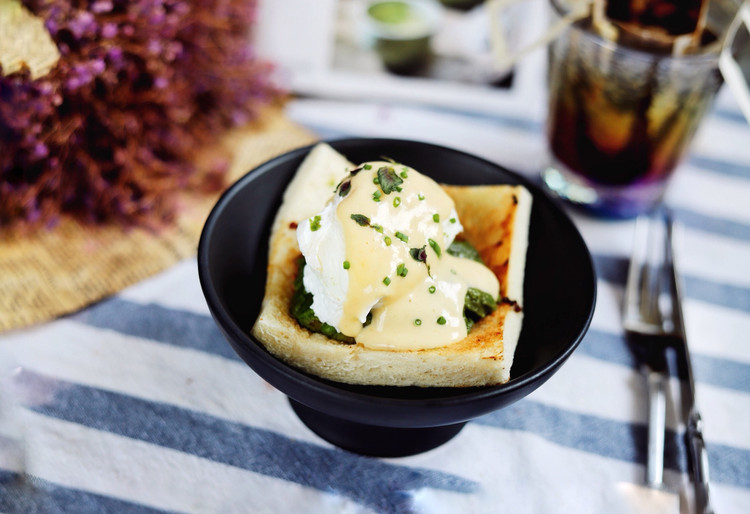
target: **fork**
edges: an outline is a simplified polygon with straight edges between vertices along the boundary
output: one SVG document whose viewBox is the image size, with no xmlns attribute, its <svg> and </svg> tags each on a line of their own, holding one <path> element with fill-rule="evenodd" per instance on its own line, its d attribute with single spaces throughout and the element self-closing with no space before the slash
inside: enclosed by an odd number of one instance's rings
<svg viewBox="0 0 750 514">
<path fill-rule="evenodd" d="M 632 254 L 629 267 L 624 300 L 623 323 L 628 340 L 641 365 L 648 387 L 648 433 L 646 481 L 650 487 L 663 488 L 664 447 L 666 424 L 666 348 L 675 326 L 670 314 L 663 311 L 660 299 L 668 284 L 665 263 L 668 256 L 666 226 L 662 212 L 639 217 L 636 222 Z"/>
</svg>

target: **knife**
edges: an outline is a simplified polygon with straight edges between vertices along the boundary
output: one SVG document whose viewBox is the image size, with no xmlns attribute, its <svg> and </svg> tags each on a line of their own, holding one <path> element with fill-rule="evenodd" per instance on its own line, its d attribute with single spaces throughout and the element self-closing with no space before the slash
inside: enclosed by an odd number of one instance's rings
<svg viewBox="0 0 750 514">
<path fill-rule="evenodd" d="M 684 366 L 685 379 L 682 390 L 682 400 L 683 412 L 687 411 L 685 442 L 687 449 L 690 471 L 692 475 L 695 492 L 696 512 L 702 514 L 715 514 L 710 500 L 709 469 L 708 456 L 703 435 L 703 422 L 695 402 L 695 386 L 691 360 L 687 341 L 682 304 L 682 286 L 677 271 L 674 247 L 674 226 L 672 213 L 667 211 L 667 262 L 671 281 L 671 294 L 674 325 L 674 348 L 677 353 L 678 358 Z"/>
</svg>

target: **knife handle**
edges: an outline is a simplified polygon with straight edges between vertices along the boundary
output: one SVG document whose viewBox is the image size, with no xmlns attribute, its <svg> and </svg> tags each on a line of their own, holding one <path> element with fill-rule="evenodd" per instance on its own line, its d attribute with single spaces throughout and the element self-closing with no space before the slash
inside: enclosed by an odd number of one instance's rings
<svg viewBox="0 0 750 514">
<path fill-rule="evenodd" d="M 695 491 L 696 512 L 702 514 L 715 514 L 712 505 L 711 507 L 709 492 L 709 468 L 708 457 L 702 430 L 702 419 L 698 412 L 692 411 L 689 416 L 685 434 L 686 444 L 694 483 Z"/>
</svg>

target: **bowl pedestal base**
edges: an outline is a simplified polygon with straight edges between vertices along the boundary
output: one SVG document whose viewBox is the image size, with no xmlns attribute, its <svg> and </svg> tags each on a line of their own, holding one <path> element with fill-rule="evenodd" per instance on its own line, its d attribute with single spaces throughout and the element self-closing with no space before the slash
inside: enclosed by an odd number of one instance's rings
<svg viewBox="0 0 750 514">
<path fill-rule="evenodd" d="M 466 422 L 432 427 L 402 428 L 372 425 L 355 422 L 329 415 L 310 408 L 290 398 L 289 401 L 296 414 L 305 425 L 322 438 L 343 449 L 360 454 L 379 457 L 399 457 L 417 454 L 436 448 L 454 437 L 464 426 Z"/>
</svg>

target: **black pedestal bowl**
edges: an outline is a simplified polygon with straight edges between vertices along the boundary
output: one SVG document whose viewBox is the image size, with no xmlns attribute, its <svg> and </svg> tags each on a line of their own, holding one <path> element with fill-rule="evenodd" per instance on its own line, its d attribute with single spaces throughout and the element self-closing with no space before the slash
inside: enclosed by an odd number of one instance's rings
<svg viewBox="0 0 750 514">
<path fill-rule="evenodd" d="M 589 326 L 595 305 L 596 279 L 589 251 L 571 220 L 540 189 L 522 177 L 485 160 L 459 151 L 421 142 L 386 139 L 347 139 L 328 142 L 352 162 L 382 159 L 383 155 L 408 165 L 444 183 L 472 185 L 505 183 L 524 185 L 533 195 L 524 290 L 524 323 L 508 383 L 496 386 L 468 388 L 439 388 L 356 386 L 328 381 L 295 369 L 270 354 L 250 333 L 259 311 L 265 287 L 269 230 L 285 189 L 310 147 L 297 149 L 264 163 L 234 183 L 217 202 L 204 227 L 198 250 L 199 276 L 207 304 L 220 330 L 240 357 L 262 378 L 288 396 L 294 411 L 310 429 L 333 444 L 353 452 L 379 456 L 401 456 L 422 452 L 440 445 L 456 435 L 468 420 L 509 405 L 529 394 L 552 376 L 577 347 Z"/>
</svg>

